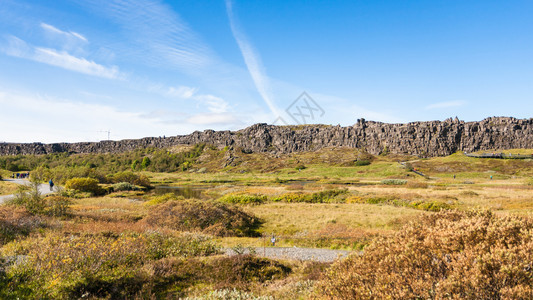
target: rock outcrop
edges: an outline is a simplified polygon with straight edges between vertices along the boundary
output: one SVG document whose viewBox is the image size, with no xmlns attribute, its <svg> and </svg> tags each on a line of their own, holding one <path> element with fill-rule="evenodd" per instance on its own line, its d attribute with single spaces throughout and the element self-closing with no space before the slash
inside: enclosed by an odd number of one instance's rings
<svg viewBox="0 0 533 300">
<path fill-rule="evenodd" d="M 192 134 L 162 138 L 145 138 L 133 140 L 109 141 L 77 143 L 56 143 L 52 144 L 32 143 L 23 144 L 9 143 L 0 143 L 0 155 L 35 154 L 44 154 L 61 152 L 80 153 L 110 153 L 123 152 L 145 147 L 163 148 L 178 145 L 191 145 L 199 143 L 206 143 L 221 148 L 228 146 L 241 149 L 245 152 L 262 152 L 285 153 L 316 150 L 326 147 L 339 146 L 365 149 L 369 153 L 377 155 L 385 151 L 392 153 L 416 155 L 422 157 L 444 156 L 459 151 L 471 152 L 480 150 L 524 148 L 533 148 L 533 119 L 519 119 L 508 117 L 491 117 L 478 122 L 466 122 L 451 118 L 444 121 L 412 122 L 405 124 L 392 124 L 359 119 L 355 125 L 346 127 L 322 125 L 277 126 L 264 124 L 257 124 L 235 132 L 206 130 L 202 132 L 197 131 Z"/>
</svg>

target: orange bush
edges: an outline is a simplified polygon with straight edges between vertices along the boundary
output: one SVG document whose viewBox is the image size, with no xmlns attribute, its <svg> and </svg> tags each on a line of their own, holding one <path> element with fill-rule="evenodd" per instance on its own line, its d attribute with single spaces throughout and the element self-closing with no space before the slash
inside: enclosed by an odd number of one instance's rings
<svg viewBox="0 0 533 300">
<path fill-rule="evenodd" d="M 218 202 L 189 200 L 187 201 L 169 201 L 159 205 L 151 210 L 144 221 L 150 225 L 162 226 L 172 229 L 183 231 L 197 231 L 218 236 L 253 236 L 257 235 L 256 230 L 260 224 L 258 219 L 252 215 L 244 212 L 237 207 L 223 203 Z"/>
<path fill-rule="evenodd" d="M 500 218 L 489 212 L 468 213 L 452 211 L 426 215 L 418 222 L 409 224 L 395 235 L 378 239 L 365 249 L 363 255 L 354 255 L 332 267 L 325 276 L 317 290 L 320 297 L 331 299 L 440 299 L 444 298 L 463 299 L 533 299 L 533 224 L 531 220 L 515 216 Z"/>
</svg>

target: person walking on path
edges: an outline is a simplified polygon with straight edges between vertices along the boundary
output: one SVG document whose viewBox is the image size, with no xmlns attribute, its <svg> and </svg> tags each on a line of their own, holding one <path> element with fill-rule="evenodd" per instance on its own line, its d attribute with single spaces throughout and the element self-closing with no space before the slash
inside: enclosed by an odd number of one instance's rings
<svg viewBox="0 0 533 300">
<path fill-rule="evenodd" d="M 275 236 L 273 235 L 271 238 L 271 242 L 272 246 L 275 246 L 276 240 Z"/>
<path fill-rule="evenodd" d="M 52 179 L 49 180 L 50 191 L 53 191 L 54 183 Z"/>
</svg>

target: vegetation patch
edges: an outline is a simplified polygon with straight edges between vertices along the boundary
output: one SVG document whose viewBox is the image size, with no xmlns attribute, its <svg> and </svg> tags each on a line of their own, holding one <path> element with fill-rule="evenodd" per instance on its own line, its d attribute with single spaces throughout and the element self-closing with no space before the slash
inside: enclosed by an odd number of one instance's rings
<svg viewBox="0 0 533 300">
<path fill-rule="evenodd" d="M 389 205 L 406 207 L 428 211 L 436 212 L 443 210 L 448 210 L 452 209 L 452 205 L 446 202 L 439 200 L 434 200 L 408 199 L 404 199 L 394 196 L 386 195 L 388 196 L 353 196 L 348 198 L 347 201 L 349 203 L 356 203 L 379 204 L 385 204 Z"/>
<path fill-rule="evenodd" d="M 366 166 L 371 164 L 371 161 L 369 160 L 359 160 L 355 161 L 354 165 L 357 166 Z"/>
<path fill-rule="evenodd" d="M 344 202 L 348 194 L 348 189 L 332 189 L 330 190 L 326 190 L 313 193 L 288 193 L 277 196 L 272 198 L 271 201 L 278 202 L 297 203 L 295 202 L 316 203 L 327 203 Z"/>
<path fill-rule="evenodd" d="M 382 184 L 389 185 L 405 185 L 407 182 L 407 180 L 397 179 L 385 179 L 381 181 Z"/>
<path fill-rule="evenodd" d="M 90 194 L 94 195 L 101 195 L 105 193 L 105 192 L 101 186 L 100 188 L 98 180 L 97 180 L 93 178 L 72 178 L 67 181 L 64 188 L 80 192 L 92 193 Z"/>
<path fill-rule="evenodd" d="M 529 299 L 533 293 L 533 282 L 531 253 L 533 253 L 533 224 L 530 220 L 519 217 L 508 217 L 500 218 L 489 212 L 468 213 L 452 211 L 426 215 L 419 221 L 408 225 L 392 236 L 378 239 L 365 249 L 363 255 L 354 255 L 334 265 L 326 274 L 323 281 L 316 290 L 323 298 L 392 299 L 438 299 L 452 296 L 462 299 Z"/>
<path fill-rule="evenodd" d="M 11 206 L 0 206 L 0 246 L 1 246 L 13 240 L 18 237 L 25 237 L 37 229 L 46 227 L 46 224 L 42 217 L 33 215 L 23 208 Z"/>
<path fill-rule="evenodd" d="M 214 201 L 184 200 L 182 201 L 169 201 L 158 205 L 150 210 L 145 220 L 148 224 L 166 227 L 171 229 L 183 231 L 197 231 L 218 236 L 256 236 L 259 234 L 256 232 L 261 222 L 254 216 L 239 209 L 238 207 Z"/>
<path fill-rule="evenodd" d="M 5 298 L 75 299 L 84 297 L 91 298 L 128 298 L 142 291 L 149 282 L 149 275 L 143 267 L 166 257 L 183 257 L 209 255 L 217 252 L 217 248 L 206 237 L 197 235 L 167 236 L 156 234 L 95 234 L 69 235 L 52 233 L 41 237 L 11 243 L 3 248 L 2 255 L 24 257 L 24 262 L 5 266 L 5 272 L 0 280 L 0 297 Z"/>
<path fill-rule="evenodd" d="M 227 203 L 240 204 L 259 204 L 264 202 L 268 199 L 265 195 L 261 195 L 241 194 L 227 194 L 218 199 L 219 201 Z"/>
</svg>

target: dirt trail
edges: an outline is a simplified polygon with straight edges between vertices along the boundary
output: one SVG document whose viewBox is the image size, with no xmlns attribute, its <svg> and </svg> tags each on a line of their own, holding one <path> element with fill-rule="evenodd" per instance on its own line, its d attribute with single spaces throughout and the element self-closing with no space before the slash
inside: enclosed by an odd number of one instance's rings
<svg viewBox="0 0 533 300">
<path fill-rule="evenodd" d="M 4 181 L 11 182 L 23 185 L 28 185 L 30 181 L 23 179 L 4 179 Z M 51 193 L 50 189 L 48 184 L 40 184 L 39 186 L 39 190 L 41 193 L 43 195 Z M 0 203 L 2 203 L 7 200 L 12 198 L 15 196 L 12 194 L 8 195 L 0 196 Z"/>
<path fill-rule="evenodd" d="M 268 247 L 264 248 L 255 248 L 255 255 L 271 258 L 278 259 L 298 260 L 307 261 L 332 262 L 336 260 L 346 258 L 351 253 L 350 251 L 312 248 L 285 247 Z M 235 251 L 229 248 L 224 250 L 226 255 L 238 255 Z M 246 250 L 243 254 L 248 254 L 250 250 Z"/>
</svg>

